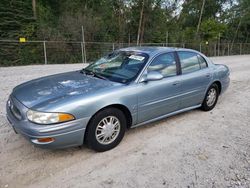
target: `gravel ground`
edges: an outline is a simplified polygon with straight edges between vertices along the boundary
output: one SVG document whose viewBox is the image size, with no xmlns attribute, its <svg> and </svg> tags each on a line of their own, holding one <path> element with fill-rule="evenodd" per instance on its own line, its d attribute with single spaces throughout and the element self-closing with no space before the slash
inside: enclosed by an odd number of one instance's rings
<svg viewBox="0 0 250 188">
<path fill-rule="evenodd" d="M 0 187 L 191 187 L 250 187 L 250 85 L 250 56 L 236 56 L 212 58 L 215 63 L 223 63 L 229 66 L 231 70 L 231 85 L 225 94 L 221 96 L 215 109 L 210 112 L 203 112 L 199 110 L 195 110 L 178 115 L 128 131 L 120 145 L 113 150 L 102 153 L 97 153 L 86 148 L 74 148 L 53 151 L 36 148 L 25 140 L 22 136 L 15 134 L 5 118 L 5 102 L 13 87 L 25 81 L 46 75 L 78 69 L 83 65 L 78 64 L 70 65 L 47 65 L 0 68 L 0 139 Z"/>
</svg>

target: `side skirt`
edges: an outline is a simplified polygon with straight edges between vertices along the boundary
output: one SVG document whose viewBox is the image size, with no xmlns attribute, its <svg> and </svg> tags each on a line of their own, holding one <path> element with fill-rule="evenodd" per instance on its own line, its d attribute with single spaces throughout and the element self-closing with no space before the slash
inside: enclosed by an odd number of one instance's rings
<svg viewBox="0 0 250 188">
<path fill-rule="evenodd" d="M 144 122 L 131 126 L 131 128 L 139 127 L 139 126 L 143 125 L 156 121 L 160 120 L 164 118 L 168 117 L 184 112 L 195 109 L 201 107 L 201 104 L 197 105 L 186 108 L 176 111 L 166 114 L 162 116 L 160 116 L 158 117 Z"/>
</svg>

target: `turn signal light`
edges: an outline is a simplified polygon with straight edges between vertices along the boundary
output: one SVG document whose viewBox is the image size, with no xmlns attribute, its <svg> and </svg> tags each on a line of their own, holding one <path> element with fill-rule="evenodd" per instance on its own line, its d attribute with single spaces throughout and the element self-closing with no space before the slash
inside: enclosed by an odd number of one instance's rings
<svg viewBox="0 0 250 188">
<path fill-rule="evenodd" d="M 52 138 L 48 138 L 50 137 L 46 138 L 38 138 L 37 141 L 40 142 L 44 143 L 48 142 L 52 142 L 56 139 Z"/>
<path fill-rule="evenodd" d="M 59 114 L 59 122 L 69 121 L 75 119 L 73 115 L 69 114 Z"/>
</svg>

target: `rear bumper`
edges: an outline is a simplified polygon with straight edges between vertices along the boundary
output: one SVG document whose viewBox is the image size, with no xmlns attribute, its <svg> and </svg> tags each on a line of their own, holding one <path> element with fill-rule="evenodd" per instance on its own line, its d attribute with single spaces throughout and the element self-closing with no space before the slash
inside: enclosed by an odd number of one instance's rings
<svg viewBox="0 0 250 188">
<path fill-rule="evenodd" d="M 42 148 L 57 149 L 69 147 L 82 145 L 84 140 L 84 136 L 87 124 L 90 118 L 85 118 L 79 119 L 64 123 L 52 125 L 40 125 L 33 123 L 29 121 L 25 118 L 19 120 L 13 115 L 7 103 L 6 108 L 7 118 L 10 123 L 16 132 L 22 135 L 29 141 L 33 144 Z M 12 99 L 19 109 L 24 113 L 26 113 L 28 109 L 15 99 Z M 40 138 L 51 138 L 55 139 L 51 142 L 39 142 L 38 139 Z"/>
<path fill-rule="evenodd" d="M 229 86 L 230 84 L 230 77 L 229 76 L 227 77 L 223 80 L 222 79 L 222 83 L 221 94 L 225 92 Z"/>
</svg>

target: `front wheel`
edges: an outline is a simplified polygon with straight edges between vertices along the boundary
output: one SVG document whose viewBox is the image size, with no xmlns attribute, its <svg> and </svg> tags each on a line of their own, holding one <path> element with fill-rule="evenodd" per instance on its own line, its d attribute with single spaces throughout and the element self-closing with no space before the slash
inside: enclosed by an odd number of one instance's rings
<svg viewBox="0 0 250 188">
<path fill-rule="evenodd" d="M 123 137 L 125 133 L 126 127 L 126 118 L 122 111 L 118 109 L 114 108 L 107 108 L 103 110 L 94 115 L 89 124 L 87 130 L 85 139 L 87 146 L 97 151 L 101 152 L 109 150 L 113 148 L 119 144 Z"/>
<path fill-rule="evenodd" d="M 201 109 L 205 111 L 208 111 L 212 110 L 215 106 L 217 102 L 219 94 L 219 90 L 217 84 L 212 84 L 209 88 L 207 92 L 204 100 L 202 104 Z"/>
</svg>

